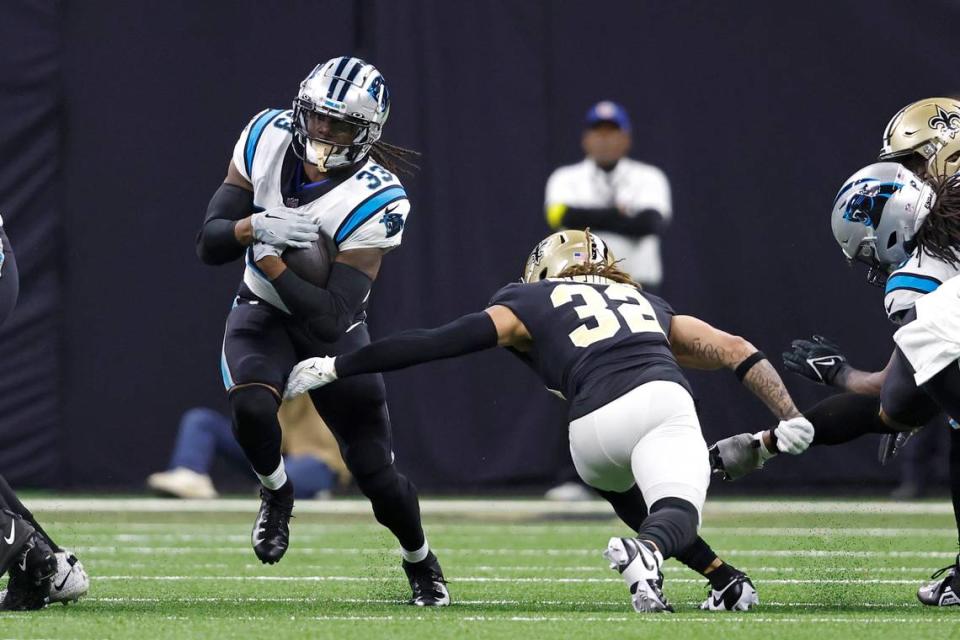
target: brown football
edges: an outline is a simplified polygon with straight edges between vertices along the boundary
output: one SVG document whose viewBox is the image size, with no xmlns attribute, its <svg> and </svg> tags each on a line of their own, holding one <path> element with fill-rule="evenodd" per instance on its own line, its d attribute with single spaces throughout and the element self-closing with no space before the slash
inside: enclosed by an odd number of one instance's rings
<svg viewBox="0 0 960 640">
<path fill-rule="evenodd" d="M 313 285 L 321 287 L 326 286 L 332 264 L 337 252 L 336 244 L 321 232 L 321 237 L 309 247 L 304 249 L 294 248 L 287 248 L 282 254 L 282 258 L 287 267 L 297 275 Z"/>
</svg>

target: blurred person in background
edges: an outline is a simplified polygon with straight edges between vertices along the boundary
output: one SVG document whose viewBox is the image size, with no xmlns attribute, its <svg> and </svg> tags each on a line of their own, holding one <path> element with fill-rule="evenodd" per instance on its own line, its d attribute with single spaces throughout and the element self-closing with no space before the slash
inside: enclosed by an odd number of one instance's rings
<svg viewBox="0 0 960 640">
<path fill-rule="evenodd" d="M 613 253 L 621 259 L 619 266 L 646 290 L 657 294 L 662 280 L 659 236 L 673 215 L 669 182 L 661 169 L 626 157 L 632 146 L 632 126 L 627 110 L 613 101 L 600 101 L 587 111 L 581 143 L 586 157 L 578 163 L 556 169 L 547 181 L 545 199 L 547 223 L 552 230 L 588 228 L 606 242 Z M 546 499 L 565 501 L 592 499 L 593 494 L 579 479 L 568 457 L 567 442 L 558 444 L 558 456 L 564 461 L 555 478 L 556 485 L 545 494 Z"/>
<path fill-rule="evenodd" d="M 181 419 L 176 442 L 167 471 L 151 474 L 147 480 L 147 486 L 161 494 L 184 499 L 207 499 L 219 497 L 210 475 L 210 470 L 218 457 L 237 469 L 249 474 L 250 470 L 245 454 L 233 436 L 231 418 L 210 408 L 201 407 L 188 410 Z M 293 480 L 296 499 L 328 499 L 337 485 L 349 483 L 349 474 L 341 456 L 335 439 L 305 395 L 282 403 L 278 416 L 283 432 L 282 450 L 287 473 Z"/>
<path fill-rule="evenodd" d="M 0 577 L 9 570 L 10 576 L 6 589 L 0 591 L 0 610 L 33 610 L 42 608 L 49 602 L 72 602 L 85 595 L 89 587 L 89 580 L 82 565 L 72 553 L 59 547 L 45 531 L 30 511 L 24 506 L 6 480 L 0 474 Z M 6 320 L 15 307 L 19 291 L 19 278 L 14 254 L 0 216 L 0 325 Z"/>
</svg>

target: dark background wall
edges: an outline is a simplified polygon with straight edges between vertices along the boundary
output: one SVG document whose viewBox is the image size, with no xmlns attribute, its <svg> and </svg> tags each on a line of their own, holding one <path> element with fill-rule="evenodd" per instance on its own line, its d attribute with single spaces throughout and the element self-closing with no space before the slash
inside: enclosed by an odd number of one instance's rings
<svg viewBox="0 0 960 640">
<path fill-rule="evenodd" d="M 225 173 L 233 142 L 249 118 L 263 107 L 288 106 L 301 79 L 318 61 L 346 53 L 363 55 L 382 69 L 394 99 L 386 139 L 423 151 L 423 171 L 407 183 L 413 206 L 403 247 L 388 257 L 375 291 L 370 323 L 375 336 L 414 326 L 433 325 L 480 307 L 502 283 L 516 278 L 530 247 L 547 232 L 541 213 L 544 181 L 554 167 L 578 160 L 581 119 L 589 104 L 604 97 L 625 103 L 635 121 L 635 157 L 662 166 L 673 183 L 676 218 L 664 241 L 666 276 L 663 294 L 678 308 L 748 337 L 773 356 L 794 338 L 820 330 L 841 343 L 863 367 L 881 367 L 892 344 L 878 290 L 866 285 L 861 272 L 846 267 L 829 233 L 829 203 L 843 179 L 875 157 L 887 118 L 912 99 L 957 91 L 960 82 L 943 61 L 960 59 L 958 2 L 835 1 L 802 3 L 675 1 L 308 1 L 254 2 L 6 0 L 0 28 L 10 55 L 0 58 L 0 208 L 24 264 L 23 304 L 0 334 L 0 466 L 14 479 L 53 486 L 138 486 L 146 473 L 164 466 L 179 413 L 192 405 L 224 406 L 217 364 L 224 319 L 241 267 L 207 268 L 194 257 L 193 240 L 208 199 Z M 421 487 L 451 490 L 548 482 L 565 447 L 563 409 L 506 353 L 488 353 L 387 376 L 398 460 Z M 744 484 L 745 489 L 828 486 L 870 487 L 889 478 L 873 461 L 874 440 L 790 460 Z M 726 373 L 691 376 L 701 400 L 707 440 L 769 423 L 763 409 Z M 801 380 L 787 379 L 803 407 L 824 394 Z"/>
</svg>

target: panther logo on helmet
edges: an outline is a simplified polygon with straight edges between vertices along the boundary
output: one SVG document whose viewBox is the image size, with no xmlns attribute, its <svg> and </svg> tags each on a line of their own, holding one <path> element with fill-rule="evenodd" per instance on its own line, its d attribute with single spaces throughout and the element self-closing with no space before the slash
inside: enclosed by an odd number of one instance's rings
<svg viewBox="0 0 960 640">
<path fill-rule="evenodd" d="M 847 203 L 843 218 L 850 221 L 862 223 L 869 227 L 877 227 L 880 217 L 887 200 L 902 188 L 903 184 L 895 182 L 889 182 L 861 187 L 860 191 L 852 195 Z"/>
</svg>

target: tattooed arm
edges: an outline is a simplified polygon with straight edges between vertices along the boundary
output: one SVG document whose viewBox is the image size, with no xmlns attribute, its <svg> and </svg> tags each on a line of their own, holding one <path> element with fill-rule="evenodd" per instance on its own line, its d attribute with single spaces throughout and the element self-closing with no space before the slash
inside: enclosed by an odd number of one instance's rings
<svg viewBox="0 0 960 640">
<path fill-rule="evenodd" d="M 721 368 L 733 369 L 758 350 L 750 343 L 741 337 L 723 332 L 692 316 L 675 316 L 671 323 L 669 340 L 673 351 L 682 367 L 711 370 Z M 779 374 L 767 360 L 761 360 L 751 367 L 743 380 L 743 384 L 762 401 L 779 420 L 786 420 L 801 415 L 790 396 Z"/>
</svg>

